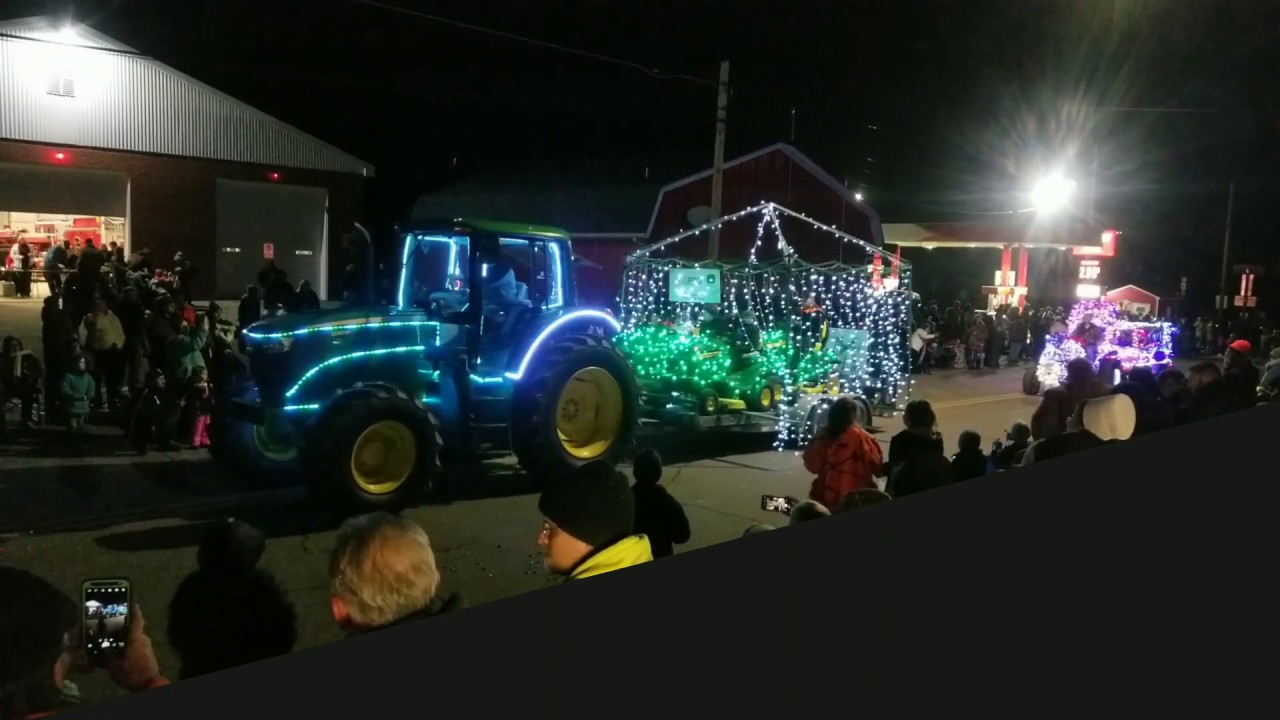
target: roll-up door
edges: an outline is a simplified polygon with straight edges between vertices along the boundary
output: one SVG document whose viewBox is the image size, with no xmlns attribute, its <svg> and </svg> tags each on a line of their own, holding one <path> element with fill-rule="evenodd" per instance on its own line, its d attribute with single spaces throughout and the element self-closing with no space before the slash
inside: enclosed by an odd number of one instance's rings
<svg viewBox="0 0 1280 720">
<path fill-rule="evenodd" d="M 128 178 L 124 173 L 38 165 L 0 163 L 0 211 L 91 216 L 125 217 L 127 212 Z"/>
<path fill-rule="evenodd" d="M 285 271 L 291 284 L 295 286 L 303 279 L 309 280 L 316 291 L 324 296 L 326 281 L 324 276 L 325 228 L 328 195 L 326 189 L 269 183 L 217 180 L 217 250 L 216 289 L 218 298 L 227 299 L 241 297 L 246 286 L 255 282 L 268 254 L 272 255 L 277 266 Z"/>
</svg>

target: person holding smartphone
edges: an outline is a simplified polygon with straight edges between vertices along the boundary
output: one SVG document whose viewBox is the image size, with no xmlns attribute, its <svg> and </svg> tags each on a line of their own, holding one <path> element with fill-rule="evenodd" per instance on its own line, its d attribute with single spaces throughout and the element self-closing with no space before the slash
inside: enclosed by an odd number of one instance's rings
<svg viewBox="0 0 1280 720">
<path fill-rule="evenodd" d="M 83 643 L 83 621 L 79 606 L 73 599 L 45 580 L 29 572 L 11 567 L 0 567 L 0 636 L 5 639 L 0 645 L 0 717 L 16 720 L 36 720 L 73 708 L 78 703 L 77 692 L 70 678 L 73 673 L 91 672 L 95 666 L 88 662 Z M 135 602 L 130 609 L 124 644 L 120 652 L 104 658 L 104 666 L 119 687 L 129 692 L 136 692 L 169 684 L 160 673 L 140 609 Z"/>
</svg>

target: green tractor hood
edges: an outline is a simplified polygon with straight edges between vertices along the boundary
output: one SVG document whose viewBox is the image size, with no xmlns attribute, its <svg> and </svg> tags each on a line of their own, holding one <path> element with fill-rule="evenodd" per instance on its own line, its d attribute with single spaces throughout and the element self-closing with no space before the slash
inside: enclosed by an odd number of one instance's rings
<svg viewBox="0 0 1280 720">
<path fill-rule="evenodd" d="M 387 306 L 383 307 L 339 308 L 293 313 L 267 318 L 251 325 L 248 331 L 251 336 L 284 336 L 325 327 L 357 326 L 369 323 L 394 322 L 400 320 L 421 320 L 424 314 L 415 310 L 401 310 Z"/>
</svg>

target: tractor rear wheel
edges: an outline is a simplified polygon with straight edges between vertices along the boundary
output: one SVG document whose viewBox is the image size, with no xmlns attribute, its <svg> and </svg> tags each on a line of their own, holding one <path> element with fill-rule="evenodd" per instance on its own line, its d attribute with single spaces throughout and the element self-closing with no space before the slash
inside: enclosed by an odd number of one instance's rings
<svg viewBox="0 0 1280 720">
<path fill-rule="evenodd" d="M 332 404 L 315 428 L 306 452 L 307 480 L 313 496 L 325 503 L 346 511 L 399 510 L 417 500 L 427 484 L 429 475 L 438 469 L 438 445 L 435 425 L 429 413 L 401 391 L 380 386 L 350 392 Z"/>
<path fill-rule="evenodd" d="M 555 474 L 569 471 L 588 462 L 602 460 L 612 464 L 619 462 L 632 445 L 638 421 L 638 391 L 631 367 L 620 353 L 605 339 L 589 335 L 569 335 L 547 347 L 524 381 L 517 388 L 512 406 L 511 445 L 520 467 L 539 483 Z"/>
</svg>

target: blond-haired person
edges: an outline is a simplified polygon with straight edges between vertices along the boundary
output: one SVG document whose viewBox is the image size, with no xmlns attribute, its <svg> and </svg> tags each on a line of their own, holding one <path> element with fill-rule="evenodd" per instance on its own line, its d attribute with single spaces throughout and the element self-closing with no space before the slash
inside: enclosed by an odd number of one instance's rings
<svg viewBox="0 0 1280 720">
<path fill-rule="evenodd" d="M 373 513 L 348 520 L 338 532 L 330 563 L 331 608 L 336 622 L 349 634 L 362 633 L 431 617 L 465 607 L 465 602 L 459 594 L 442 592 L 440 573 L 426 532 L 413 521 L 387 513 Z"/>
</svg>

